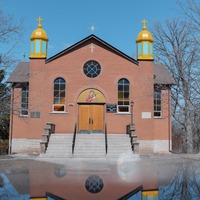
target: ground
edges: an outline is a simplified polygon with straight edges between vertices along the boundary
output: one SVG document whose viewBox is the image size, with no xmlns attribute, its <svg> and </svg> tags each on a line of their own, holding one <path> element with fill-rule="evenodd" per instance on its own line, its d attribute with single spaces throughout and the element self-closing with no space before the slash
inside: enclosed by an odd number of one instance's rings
<svg viewBox="0 0 200 200">
<path fill-rule="evenodd" d="M 142 185 L 144 189 L 148 190 L 153 189 L 157 186 L 162 194 L 169 195 L 168 192 L 174 190 L 174 185 L 170 190 L 169 187 L 173 182 L 177 184 L 178 181 L 181 177 L 181 181 L 187 180 L 187 184 L 191 184 L 190 181 L 198 187 L 200 187 L 200 183 L 195 177 L 199 175 L 200 154 L 193 154 L 189 155 L 183 154 L 143 154 L 139 156 L 122 155 L 116 159 L 89 159 L 67 158 L 42 158 L 38 155 L 15 154 L 11 155 L 0 155 L 0 174 L 6 175 L 9 180 L 11 185 L 15 188 L 18 193 L 22 195 L 26 195 L 30 193 L 38 190 L 40 195 L 42 193 L 42 189 L 35 186 L 41 185 L 47 190 L 53 190 L 47 181 L 46 183 L 44 179 L 50 180 L 51 184 L 60 185 L 67 184 L 69 177 L 74 178 L 70 180 L 70 186 L 78 184 L 86 177 L 92 174 L 96 174 L 102 177 L 105 181 L 107 186 L 110 184 L 117 188 L 119 184 L 121 189 L 124 187 L 124 192 L 130 190 L 132 185 Z M 3 178 L 0 178 L 0 189 L 3 185 Z M 119 192 L 119 197 L 123 196 L 123 194 Z M 63 196 L 65 192 L 61 192 Z M 62 177 L 62 180 L 58 177 Z M 166 191 L 167 187 L 168 194 Z"/>
</svg>

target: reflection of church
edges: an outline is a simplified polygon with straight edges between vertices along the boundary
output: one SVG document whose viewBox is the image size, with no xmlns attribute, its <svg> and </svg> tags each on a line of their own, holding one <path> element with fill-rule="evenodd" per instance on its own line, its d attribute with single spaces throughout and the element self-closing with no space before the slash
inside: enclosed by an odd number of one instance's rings
<svg viewBox="0 0 200 200">
<path fill-rule="evenodd" d="M 146 21 L 143 21 L 143 27 L 136 40 L 137 50 L 137 60 L 130 57 L 106 42 L 92 34 L 55 55 L 47 59 L 47 48 L 48 38 L 46 32 L 42 29 L 41 18 L 38 18 L 38 28 L 34 30 L 30 38 L 31 43 L 30 54 L 30 62 L 20 62 L 11 75 L 8 80 L 12 85 L 12 109 L 10 133 L 10 143 L 12 152 L 19 152 L 23 151 L 36 152 L 40 150 L 40 143 L 46 122 L 50 122 L 55 124 L 55 133 L 69 134 L 74 132 L 75 123 L 77 126 L 77 134 L 92 133 L 101 134 L 105 132 L 105 123 L 106 125 L 108 134 L 126 134 L 128 125 L 132 122 L 134 122 L 139 144 L 139 150 L 142 151 L 154 152 L 169 151 L 171 136 L 171 102 L 170 87 L 174 82 L 172 77 L 162 64 L 154 64 L 153 45 L 153 37 L 147 30 L 146 25 Z"/>
<path fill-rule="evenodd" d="M 40 161 L 33 159 L 35 160 L 30 160 L 26 159 L 21 162 L 20 161 L 8 160 L 1 163 L 0 181 L 1 185 L 0 190 L 0 200 L 10 200 L 12 199 L 17 200 L 21 199 L 26 200 L 81 200 L 79 199 L 88 200 L 142 200 L 158 200 L 158 182 L 163 185 L 163 179 L 159 177 L 159 172 L 163 172 L 163 168 L 159 169 L 156 167 L 158 163 L 155 164 L 155 159 L 154 162 L 154 166 L 153 170 L 146 166 L 145 161 L 139 164 L 133 160 L 129 160 L 127 163 L 125 159 L 119 161 L 115 166 L 112 162 L 103 162 L 100 160 L 87 161 L 87 165 L 83 160 L 70 159 L 70 163 L 57 159 L 50 162 Z M 167 176 L 165 183 L 168 183 L 173 178 L 174 172 L 169 176 Z M 169 171 L 172 172 L 173 168 L 170 163 L 170 168 L 168 167 L 164 174 Z"/>
</svg>

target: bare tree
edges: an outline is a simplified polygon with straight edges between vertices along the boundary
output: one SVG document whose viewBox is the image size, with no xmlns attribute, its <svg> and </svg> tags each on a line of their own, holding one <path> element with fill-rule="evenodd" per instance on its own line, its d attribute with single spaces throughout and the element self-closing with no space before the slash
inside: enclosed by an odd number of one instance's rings
<svg viewBox="0 0 200 200">
<path fill-rule="evenodd" d="M 199 142 L 198 130 L 196 122 L 196 119 L 199 118 L 199 112 L 196 111 L 199 109 L 199 100 L 200 96 L 199 85 L 199 73 L 200 67 L 199 63 L 200 61 L 199 56 L 200 52 L 199 45 L 195 41 L 194 36 L 194 32 L 191 28 L 190 23 L 187 21 L 176 18 L 171 20 L 166 21 L 166 23 L 162 25 L 158 22 L 154 24 L 152 32 L 154 36 L 155 42 L 154 44 L 155 48 L 155 54 L 161 62 L 165 64 L 172 74 L 175 80 L 176 84 L 172 89 L 173 109 L 173 116 L 174 120 L 180 124 L 182 128 L 182 132 L 184 140 L 184 152 L 188 153 L 192 153 L 198 151 L 198 140 Z"/>
<path fill-rule="evenodd" d="M 9 107 L 10 97 L 9 89 L 6 85 L 5 83 L 2 83 L 5 75 L 5 71 L 0 69 L 0 103 L 1 101 L 0 106 L 0 139 L 4 139 L 2 140 L 8 139 L 9 120 L 9 111 L 10 111 Z"/>
<path fill-rule="evenodd" d="M 9 94 L 9 87 L 5 82 L 6 73 L 9 67 L 13 67 L 12 66 L 16 61 L 16 60 L 12 55 L 13 50 L 19 41 L 22 36 L 23 26 L 22 27 L 23 20 L 18 20 L 20 21 L 16 22 L 14 17 L 10 15 L 5 15 L 1 9 L 0 12 L 0 43 L 1 47 L 0 54 L 0 138 L 3 139 L 7 139 L 6 133 L 8 133 L 10 105 Z"/>
<path fill-rule="evenodd" d="M 185 0 L 184 2 L 179 0 L 178 3 L 180 6 L 181 12 L 187 21 L 189 22 L 192 35 L 193 38 L 195 42 L 199 47 L 200 45 L 200 2 L 197 0 Z M 200 117 L 200 97 L 199 99 L 200 91 L 200 73 L 199 66 L 196 71 L 194 84 L 193 85 L 193 90 L 198 94 L 196 97 L 196 111 L 194 117 L 194 124 L 193 131 L 196 133 L 195 138 L 195 142 L 199 149 L 200 139 L 199 137 L 200 133 L 200 123 L 199 125 Z M 200 59 L 197 61 L 197 65 L 200 65 Z M 196 50 L 199 51 L 199 49 Z"/>
<path fill-rule="evenodd" d="M 21 18 L 20 20 L 16 22 L 14 17 L 10 15 L 5 15 L 1 9 L 0 12 L 0 43 L 1 47 L 0 56 L 0 69 L 4 69 L 5 70 L 17 60 L 13 58 L 11 54 L 13 51 L 13 50 L 18 43 L 22 36 L 23 28 L 22 23 L 23 25 L 23 21 Z"/>
<path fill-rule="evenodd" d="M 199 43 L 200 43 L 199 39 L 200 35 L 200 2 L 197 0 L 187 0 L 183 1 L 179 0 L 178 2 L 178 6 L 179 4 L 181 10 L 180 10 L 183 15 L 184 16 L 186 20 L 190 22 L 190 27 L 195 33 L 194 37 L 196 42 Z"/>
</svg>

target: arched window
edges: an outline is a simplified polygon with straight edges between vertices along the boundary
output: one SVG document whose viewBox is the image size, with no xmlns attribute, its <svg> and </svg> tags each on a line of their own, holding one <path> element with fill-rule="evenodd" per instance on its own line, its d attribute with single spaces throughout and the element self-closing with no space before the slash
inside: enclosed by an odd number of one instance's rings
<svg viewBox="0 0 200 200">
<path fill-rule="evenodd" d="M 130 85 L 128 80 L 124 78 L 122 80 L 121 78 L 118 82 L 118 112 L 129 112 L 129 85 Z"/>
<path fill-rule="evenodd" d="M 65 94 L 66 84 L 64 79 L 62 78 L 56 78 L 54 81 L 54 86 L 53 103 L 53 111 L 56 112 L 65 112 L 65 106 L 66 108 L 65 101 Z"/>
</svg>

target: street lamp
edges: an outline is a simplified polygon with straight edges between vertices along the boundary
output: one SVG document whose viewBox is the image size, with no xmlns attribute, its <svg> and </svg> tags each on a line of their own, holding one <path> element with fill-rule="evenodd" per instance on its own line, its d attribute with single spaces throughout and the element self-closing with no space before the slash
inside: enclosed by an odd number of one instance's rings
<svg viewBox="0 0 200 200">
<path fill-rule="evenodd" d="M 135 126 L 134 128 L 133 117 L 133 108 L 134 104 L 133 99 L 130 104 L 131 106 L 131 122 L 129 126 L 129 132 L 131 140 L 132 151 L 135 153 L 137 153 L 139 148 L 139 142 L 137 140 L 137 136 L 135 130 L 136 132 Z"/>
</svg>

